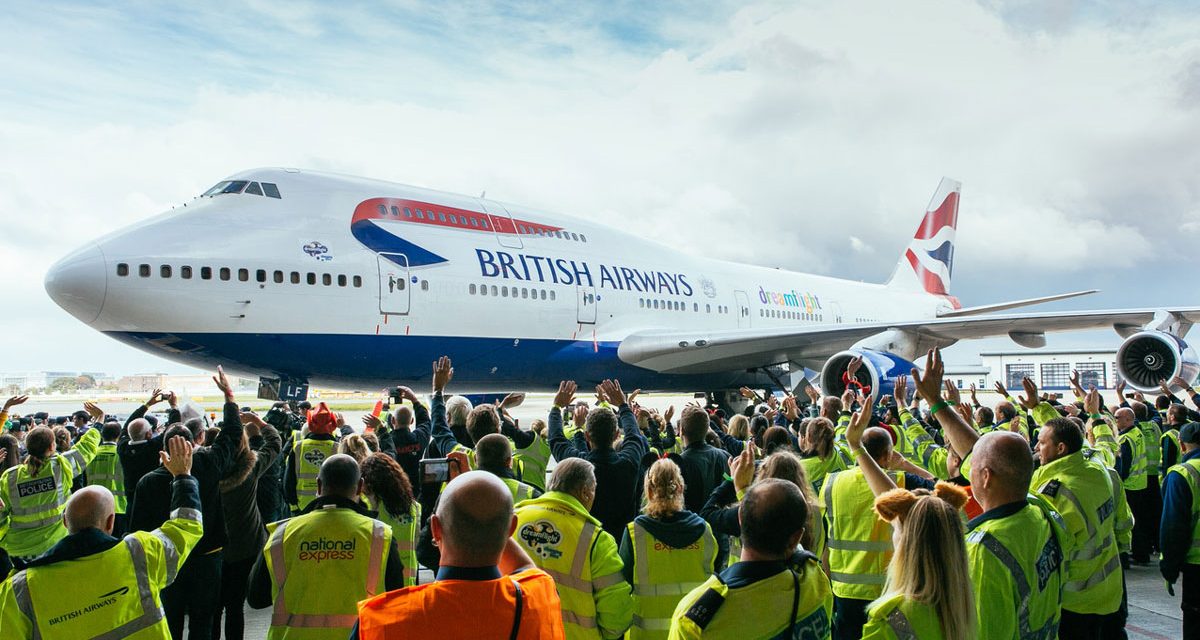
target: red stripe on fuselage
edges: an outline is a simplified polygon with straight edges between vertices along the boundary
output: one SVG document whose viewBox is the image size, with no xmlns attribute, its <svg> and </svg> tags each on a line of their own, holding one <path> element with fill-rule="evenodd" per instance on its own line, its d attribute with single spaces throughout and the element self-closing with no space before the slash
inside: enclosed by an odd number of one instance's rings
<svg viewBox="0 0 1200 640">
<path fill-rule="evenodd" d="M 950 192 L 938 208 L 927 213 L 913 238 L 920 239 L 930 239 L 940 230 L 945 227 L 956 228 L 958 208 L 958 200 L 959 194 L 955 192 Z"/>
<path fill-rule="evenodd" d="M 562 230 L 562 228 L 533 222 L 425 202 L 394 198 L 370 198 L 356 205 L 351 224 L 364 220 L 385 220 L 463 230 L 514 235 L 545 235 Z"/>
</svg>

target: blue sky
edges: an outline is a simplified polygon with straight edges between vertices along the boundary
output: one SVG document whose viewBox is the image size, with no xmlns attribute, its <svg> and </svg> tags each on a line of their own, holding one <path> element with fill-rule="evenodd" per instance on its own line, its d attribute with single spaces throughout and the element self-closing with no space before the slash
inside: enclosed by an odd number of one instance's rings
<svg viewBox="0 0 1200 640">
<path fill-rule="evenodd" d="M 704 255 L 873 281 L 886 279 L 942 174 L 965 182 L 953 290 L 968 305 L 1091 287 L 1103 293 L 1047 309 L 1200 304 L 1190 282 L 1200 263 L 1200 37 L 1200 13 L 1188 3 L 954 0 L 912 3 L 854 0 L 836 3 L 543 3 L 15 3 L 0 26 L 0 258 L 5 298 L 21 310 L 0 321 L 1 369 L 179 369 L 100 337 L 51 304 L 40 285 L 45 270 L 56 258 L 93 237 L 171 208 L 234 171 L 267 164 L 325 169 L 492 197 L 599 219 Z M 1117 344 L 1111 333 L 1052 339 L 1051 345 Z M 26 337 L 48 331 L 57 339 L 32 344 Z M 955 348 L 956 357 L 971 361 L 975 346 Z"/>
</svg>

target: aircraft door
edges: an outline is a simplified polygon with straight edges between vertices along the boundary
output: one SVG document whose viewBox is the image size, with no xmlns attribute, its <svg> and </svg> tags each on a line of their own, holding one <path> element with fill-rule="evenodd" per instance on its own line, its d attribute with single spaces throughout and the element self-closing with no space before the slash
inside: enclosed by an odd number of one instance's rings
<svg viewBox="0 0 1200 640">
<path fill-rule="evenodd" d="M 582 324 L 595 324 L 597 320 L 597 303 L 598 299 L 595 287 L 579 285 L 577 288 L 577 321 Z"/>
<path fill-rule="evenodd" d="M 479 202 L 492 221 L 491 225 L 499 243 L 503 247 L 518 249 L 524 248 L 520 234 L 512 217 L 504 206 L 494 202 L 490 202 L 480 199 Z"/>
<path fill-rule="evenodd" d="M 379 276 L 379 306 L 381 314 L 408 314 L 410 310 L 410 291 L 411 285 L 407 258 L 404 254 L 390 253 L 379 253 L 377 257 Z"/>
<path fill-rule="evenodd" d="M 743 291 L 735 291 L 737 322 L 738 328 L 749 328 L 751 325 L 751 317 L 749 300 L 747 294 Z"/>
</svg>

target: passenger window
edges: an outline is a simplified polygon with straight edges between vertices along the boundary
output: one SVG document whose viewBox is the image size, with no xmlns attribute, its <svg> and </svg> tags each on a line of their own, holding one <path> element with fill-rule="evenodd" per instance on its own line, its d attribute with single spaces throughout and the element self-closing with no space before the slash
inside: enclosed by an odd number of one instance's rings
<svg viewBox="0 0 1200 640">
<path fill-rule="evenodd" d="M 406 288 L 407 284 L 406 280 L 403 278 L 398 278 L 396 281 L 398 291 L 399 290 L 403 290 Z"/>
<path fill-rule="evenodd" d="M 332 278 L 331 274 L 326 273 L 322 275 L 322 284 L 325 286 L 331 286 L 332 282 Z"/>
<path fill-rule="evenodd" d="M 263 193 L 258 182 L 251 182 L 247 187 L 245 191 L 246 194 L 249 194 L 262 196 Z"/>
<path fill-rule="evenodd" d="M 556 295 L 554 291 L 552 291 L 554 290 L 550 291 L 550 300 L 553 301 L 555 300 Z"/>
<path fill-rule="evenodd" d="M 260 283 L 265 283 L 267 280 L 267 272 L 261 268 L 256 271 L 256 281 Z"/>
<path fill-rule="evenodd" d="M 580 240 L 585 243 L 587 242 L 586 236 L 582 234 L 580 234 Z"/>
<path fill-rule="evenodd" d="M 201 279 L 206 280 L 211 280 L 212 276 L 212 271 L 211 267 L 201 267 Z"/>
<path fill-rule="evenodd" d="M 140 264 L 139 267 L 139 277 L 150 277 L 150 265 L 146 264 Z"/>
<path fill-rule="evenodd" d="M 249 279 L 249 270 L 241 267 L 238 271 L 238 277 L 239 281 L 243 282 L 247 282 Z"/>
<path fill-rule="evenodd" d="M 343 274 L 339 274 L 337 277 L 338 287 L 345 287 L 347 284 L 347 277 Z"/>
<path fill-rule="evenodd" d="M 486 229 L 490 229 L 488 221 L 485 217 L 484 219 L 481 219 L 481 224 L 482 228 Z"/>
<path fill-rule="evenodd" d="M 382 204 L 378 204 L 377 207 L 379 215 L 384 216 L 386 216 L 388 212 L 386 206 Z"/>
<path fill-rule="evenodd" d="M 438 220 L 442 222 L 446 222 L 446 217 L 444 213 L 442 212 L 438 212 L 437 214 Z"/>
<path fill-rule="evenodd" d="M 477 285 L 473 283 L 469 285 L 469 294 L 471 295 L 475 295 L 477 290 Z"/>
<path fill-rule="evenodd" d="M 361 276 L 355 275 L 352 279 L 353 286 L 357 288 L 361 288 L 362 284 L 362 280 Z"/>
<path fill-rule="evenodd" d="M 540 293 L 540 299 L 544 301 L 545 300 L 547 299 L 547 294 L 546 290 L 541 290 Z"/>
<path fill-rule="evenodd" d="M 186 279 L 191 279 L 193 276 L 193 270 L 191 266 L 182 266 L 180 273 L 181 278 Z"/>
<path fill-rule="evenodd" d="M 449 217 L 449 221 L 453 224 L 457 225 L 458 221 L 455 215 L 450 213 Z"/>
<path fill-rule="evenodd" d="M 417 219 L 419 219 L 423 220 L 424 218 L 422 211 L 419 209 L 415 209 L 415 214 Z"/>
<path fill-rule="evenodd" d="M 492 285 L 491 288 L 491 295 L 494 297 L 498 295 L 498 288 L 496 285 Z"/>
<path fill-rule="evenodd" d="M 160 265 L 160 277 L 166 279 L 171 278 L 172 272 L 172 267 L 169 265 Z"/>
<path fill-rule="evenodd" d="M 127 263 L 119 263 L 117 265 L 116 272 L 118 276 L 124 277 L 128 276 L 129 271 L 129 267 Z"/>
<path fill-rule="evenodd" d="M 486 285 L 481 285 L 479 288 L 479 294 L 482 296 L 487 296 L 488 294 L 488 286 Z"/>
<path fill-rule="evenodd" d="M 644 308 L 645 306 L 645 300 L 641 298 L 639 298 L 639 306 L 640 308 Z"/>
<path fill-rule="evenodd" d="M 281 195 L 276 184 L 272 183 L 265 183 L 265 182 L 261 184 L 265 195 L 272 198 L 281 199 Z"/>
<path fill-rule="evenodd" d="M 317 281 L 316 274 L 312 272 L 308 272 L 306 276 L 306 281 L 308 285 L 315 285 Z"/>
<path fill-rule="evenodd" d="M 399 209 L 397 206 L 393 205 L 390 209 L 391 209 L 391 213 L 393 217 L 399 217 Z"/>
<path fill-rule="evenodd" d="M 404 210 L 404 215 L 407 219 L 412 217 L 412 212 L 409 207 L 404 207 L 403 212 Z"/>
<path fill-rule="evenodd" d="M 293 284 L 300 284 L 301 280 L 300 274 L 297 272 L 290 272 L 290 282 Z"/>
<path fill-rule="evenodd" d="M 229 281 L 231 277 L 231 273 L 230 268 L 226 267 L 222 267 L 219 271 L 219 276 L 222 281 Z"/>
<path fill-rule="evenodd" d="M 577 234 L 573 233 L 571 233 L 571 239 L 575 241 L 578 241 L 578 238 Z"/>
<path fill-rule="evenodd" d="M 501 296 L 504 297 L 508 297 L 508 288 L 507 286 L 503 286 L 502 288 L 501 286 Z"/>
<path fill-rule="evenodd" d="M 273 281 L 278 284 L 284 283 L 284 275 L 282 271 L 276 270 L 273 274 Z"/>
<path fill-rule="evenodd" d="M 527 299 L 528 297 L 528 289 L 523 287 L 522 289 L 521 287 L 521 295 L 522 299 Z"/>
</svg>

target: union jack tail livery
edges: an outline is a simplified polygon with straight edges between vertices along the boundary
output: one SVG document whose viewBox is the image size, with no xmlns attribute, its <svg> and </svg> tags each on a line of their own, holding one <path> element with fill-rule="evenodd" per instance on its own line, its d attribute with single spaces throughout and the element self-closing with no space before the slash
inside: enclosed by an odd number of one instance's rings
<svg viewBox="0 0 1200 640">
<path fill-rule="evenodd" d="M 961 182 L 943 177 L 930 202 L 924 217 L 913 238 L 902 254 L 895 271 L 887 286 L 907 290 L 924 291 L 932 295 L 943 297 L 955 307 L 959 306 L 956 299 L 949 295 L 953 266 L 954 244 L 961 189 Z"/>
</svg>

